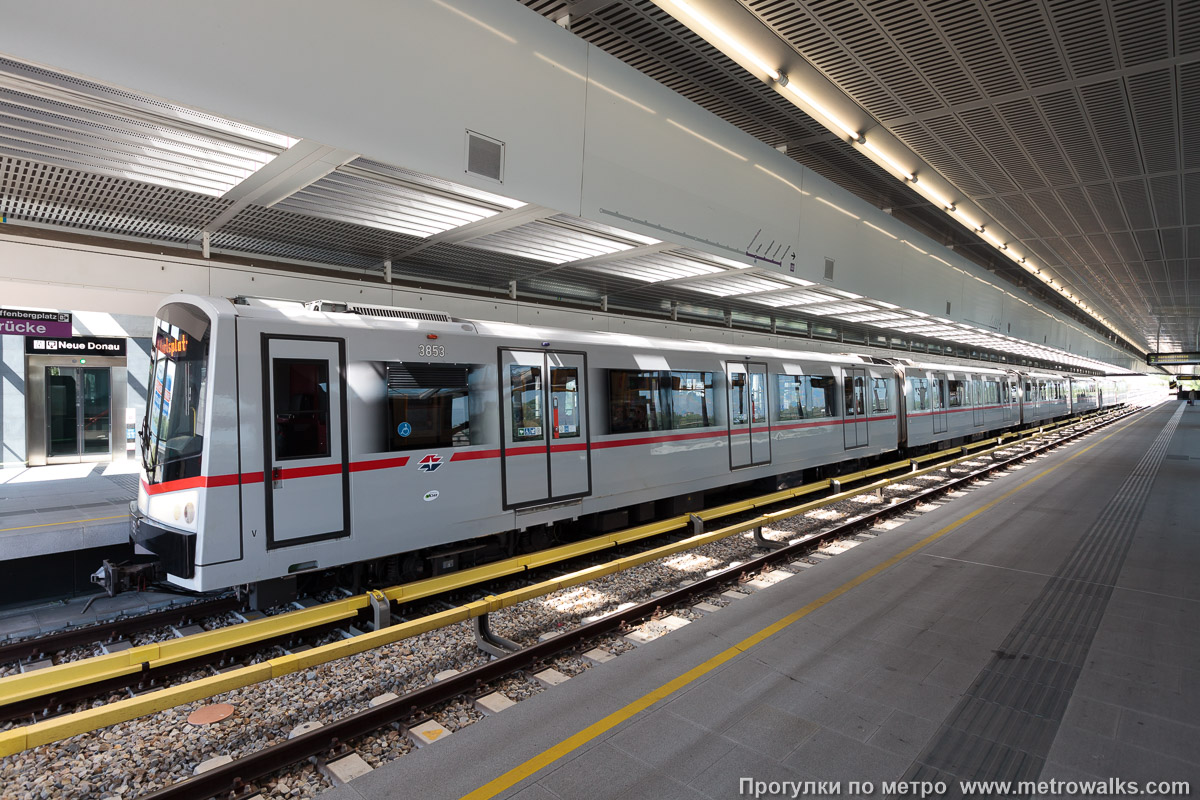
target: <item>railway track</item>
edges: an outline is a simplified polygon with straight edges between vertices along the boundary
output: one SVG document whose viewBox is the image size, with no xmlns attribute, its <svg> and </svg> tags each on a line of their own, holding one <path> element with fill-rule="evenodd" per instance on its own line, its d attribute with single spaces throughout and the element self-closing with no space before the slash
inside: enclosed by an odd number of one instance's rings
<svg viewBox="0 0 1200 800">
<path fill-rule="evenodd" d="M 485 618 L 489 610 L 480 610 L 477 606 L 481 603 L 488 605 L 490 610 L 500 610 L 499 607 L 491 609 L 492 604 L 477 597 L 467 604 L 476 606 L 474 615 L 464 617 L 453 609 L 453 604 L 445 600 L 434 600 L 440 594 L 431 590 L 435 587 L 425 586 L 422 590 L 411 592 L 406 596 L 403 590 L 410 587 L 397 587 L 398 593 L 396 597 L 388 597 L 387 609 L 389 614 L 397 608 L 395 601 L 399 600 L 401 604 L 397 610 L 404 611 L 406 616 L 415 609 L 417 603 L 422 603 L 428 607 L 422 610 L 428 611 L 430 605 L 439 603 L 452 608 L 445 608 L 439 613 L 435 611 L 431 616 L 422 617 L 415 626 L 402 621 L 399 626 L 405 635 L 411 635 L 419 629 L 432 630 L 437 626 L 467 619 Z M 525 584 L 509 589 L 507 593 L 519 598 L 535 597 L 545 593 L 548 588 L 553 586 L 572 585 L 572 582 L 581 582 L 580 572 L 585 573 L 608 574 L 603 565 L 599 565 L 545 580 L 539 581 L 530 585 L 530 576 L 523 571 L 519 573 L 510 573 L 506 578 L 512 583 Z M 879 514 L 891 514 L 914 503 L 924 502 L 920 499 L 930 497 L 935 493 L 950 491 L 964 480 L 972 479 L 978 475 L 974 474 L 952 478 L 949 482 L 918 492 L 910 492 L 911 497 L 907 499 L 895 499 L 884 508 L 857 517 L 852 524 L 861 525 L 867 524 Z M 702 528 L 706 521 L 701 515 L 697 515 L 688 522 L 692 535 L 673 544 L 666 545 L 667 548 L 678 547 L 677 553 L 695 544 L 689 541 L 703 538 L 713 541 L 740 533 L 766 527 L 762 524 L 752 524 L 744 529 L 738 527 L 749 524 L 745 521 L 737 521 L 714 533 L 697 533 L 697 530 Z M 777 560 L 775 553 L 793 553 L 795 547 L 806 546 L 810 548 L 820 541 L 839 536 L 840 526 L 821 533 L 818 537 L 808 537 L 799 542 L 782 547 L 775 551 L 770 551 L 759 559 L 747 561 L 733 568 L 742 571 L 751 571 L 761 568 L 758 564 L 766 564 Z M 814 509 L 831 502 L 837 502 L 872 491 L 883 492 L 889 482 L 885 478 L 882 483 L 878 481 L 854 490 L 845 491 L 843 486 L 835 484 L 830 487 L 822 487 L 818 484 L 817 489 L 824 488 L 843 489 L 830 497 L 810 502 L 798 507 Z M 783 517 L 776 511 L 774 516 L 769 512 L 765 517 L 761 515 L 755 516 L 755 512 L 761 512 L 763 508 L 771 505 L 764 500 L 772 501 L 776 505 L 787 500 L 777 498 L 772 494 L 762 498 L 737 504 L 729 504 L 733 506 L 745 506 L 741 510 L 722 507 L 726 515 L 740 513 L 744 516 L 750 515 L 750 522 L 766 519 L 768 523 L 773 519 Z M 49 704 L 46 699 L 47 695 L 43 694 L 25 698 L 19 701 L 29 704 L 22 707 L 22 713 L 38 714 L 48 714 L 54 712 L 45 710 Z M 958 460 L 960 466 L 938 464 L 924 468 L 924 472 L 931 470 L 944 470 L 948 472 L 958 469 L 964 469 L 961 465 L 963 458 L 974 459 L 970 452 L 979 452 L 988 444 L 994 443 L 994 439 L 963 448 L 966 454 Z M 190 670 L 194 670 L 201 662 L 177 662 L 165 666 L 172 668 L 173 672 L 162 672 L 162 677 L 166 678 L 170 675 L 188 675 Z M 889 465 L 855 474 L 860 481 L 869 480 L 873 477 L 896 471 L 898 465 Z M 243 652 L 234 647 L 227 648 L 209 653 L 207 657 L 211 657 L 216 653 L 224 660 L 224 664 L 234 663 L 230 660 Z M 134 676 L 140 685 L 140 692 L 154 687 L 147 684 L 147 675 L 154 670 L 138 669 Z M 588 541 L 567 546 L 568 548 L 576 547 L 584 554 L 575 558 L 594 556 L 600 548 L 588 551 Z M 323 632 L 328 633 L 336 631 L 338 623 L 350 618 L 333 619 L 326 617 Z M 793 490 L 783 493 L 775 493 L 775 495 L 787 495 L 791 500 L 817 490 L 808 489 L 803 487 L 799 490 Z M 1073 421 L 1069 424 L 1061 427 L 1061 438 L 1069 438 L 1068 429 L 1078 429 L 1082 423 L 1078 421 Z M 1018 448 L 1029 450 L 1029 443 L 1015 440 L 1005 448 Z M 618 542 L 614 547 L 632 546 L 638 539 Z M 707 576 L 697 583 L 704 587 L 710 586 L 712 576 Z M 297 624 L 291 632 L 292 636 L 300 631 L 312 629 Z M 755 539 L 763 547 L 779 547 L 766 541 Z M 906 462 L 911 470 L 917 470 L 919 461 Z M 84 683 L 73 688 L 85 693 L 89 685 Z M 626 555 L 622 560 L 635 560 L 642 557 L 638 555 L 631 556 Z M 449 591 L 462 591 L 470 584 L 464 584 Z M 929 457 L 923 457 L 924 463 L 929 463 L 937 459 Z M 106 691 L 111 691 L 119 683 L 106 686 Z M 446 585 L 442 585 L 440 595 L 445 596 Z M 626 618 L 627 609 L 620 612 L 622 620 Z M 1027 457 L 1031 452 L 1023 452 L 1017 458 Z M 997 451 L 989 451 L 989 455 L 995 459 Z M 1008 465 L 1010 461 L 997 461 L 997 464 Z M 39 700 L 42 704 L 41 712 L 37 711 Z M 667 527 L 662 533 L 667 533 L 674 528 Z M 1050 442 L 1043 446 L 1051 446 L 1058 442 Z M 361 615 L 353 618 L 357 621 L 361 621 Z M 722 580 L 728 581 L 730 576 L 726 575 Z M 267 670 L 268 677 L 275 670 Z M 0 681 L 0 692 L 5 685 Z M 201 693 L 192 698 L 206 696 Z M 339 606 L 337 602 L 327 606 Z M 351 652 L 358 652 L 352 648 L 347 648 Z M 664 602 L 666 598 L 660 598 L 659 602 Z M 309 609 L 305 612 L 314 612 L 314 609 Z M 141 667 L 149 662 L 141 662 Z M 327 613 L 329 608 L 322 607 Z M 657 550 L 662 550 L 664 546 L 660 546 Z M 344 605 L 347 601 L 338 601 Z M 212 685 L 217 688 L 220 683 Z M 995 469 L 993 465 L 987 469 Z M 150 679 L 157 679 L 156 675 Z M 714 514 L 711 518 L 716 518 Z"/>
<path fill-rule="evenodd" d="M 231 595 L 176 605 L 164 609 L 134 616 L 127 616 L 0 644 L 0 664 L 39 661 L 54 653 L 78 647 L 97 646 L 122 641 L 135 634 L 168 627 L 185 628 L 205 618 L 239 609 L 242 604 L 236 597 Z"/>
<path fill-rule="evenodd" d="M 301 763 L 313 761 L 328 775 L 340 774 L 335 766 L 356 755 L 353 743 L 382 729 L 395 728 L 409 735 L 433 718 L 437 708 L 463 697 L 476 698 L 487 694 L 500 682 L 516 674 L 538 672 L 563 654 L 578 653 L 593 647 L 597 640 L 662 614 L 663 610 L 686 606 L 747 576 L 796 562 L 821 543 L 850 537 L 895 514 L 902 514 L 1000 470 L 1004 470 L 1069 440 L 1093 431 L 1122 417 L 1116 417 L 1018 454 L 1002 456 L 955 477 L 786 544 L 641 603 L 634 604 L 462 672 L 447 676 L 407 693 L 255 751 L 196 776 L 143 796 L 145 800 L 200 800 L 217 795 L 249 796 L 263 778 Z M 762 515 L 726 527 L 733 533 L 744 532 L 769 523 L 772 515 Z"/>
</svg>

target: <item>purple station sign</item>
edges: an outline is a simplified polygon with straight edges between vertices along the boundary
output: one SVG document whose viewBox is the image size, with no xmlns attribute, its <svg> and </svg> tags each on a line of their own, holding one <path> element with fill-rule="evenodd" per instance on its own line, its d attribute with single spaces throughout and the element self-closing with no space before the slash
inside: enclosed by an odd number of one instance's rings
<svg viewBox="0 0 1200 800">
<path fill-rule="evenodd" d="M 70 338 L 72 334 L 72 313 L 49 311 L 39 311 L 0 307 L 0 335 L 15 335 L 57 338 Z"/>
</svg>

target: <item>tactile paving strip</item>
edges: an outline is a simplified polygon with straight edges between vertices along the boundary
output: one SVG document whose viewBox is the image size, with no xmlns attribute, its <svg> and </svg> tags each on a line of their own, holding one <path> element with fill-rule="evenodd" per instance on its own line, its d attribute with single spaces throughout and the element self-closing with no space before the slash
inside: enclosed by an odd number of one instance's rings
<svg viewBox="0 0 1200 800">
<path fill-rule="evenodd" d="M 1183 409 L 1173 415 L 1148 451 L 1001 645 L 991 663 L 978 676 L 904 777 L 908 781 L 946 782 L 949 797 L 961 797 L 958 783 L 963 780 L 1037 780 L 1072 694 L 1148 498 L 1154 480 Z"/>
</svg>

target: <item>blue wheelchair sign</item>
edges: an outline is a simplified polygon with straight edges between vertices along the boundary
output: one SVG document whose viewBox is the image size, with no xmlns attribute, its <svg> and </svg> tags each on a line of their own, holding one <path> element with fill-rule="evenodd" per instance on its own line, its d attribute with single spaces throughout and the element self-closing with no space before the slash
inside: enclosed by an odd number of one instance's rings
<svg viewBox="0 0 1200 800">
<path fill-rule="evenodd" d="M 412 431 L 412 427 L 410 423 L 406 422 L 403 422 L 398 425 L 397 429 L 397 433 L 402 437 L 408 437 Z"/>
</svg>

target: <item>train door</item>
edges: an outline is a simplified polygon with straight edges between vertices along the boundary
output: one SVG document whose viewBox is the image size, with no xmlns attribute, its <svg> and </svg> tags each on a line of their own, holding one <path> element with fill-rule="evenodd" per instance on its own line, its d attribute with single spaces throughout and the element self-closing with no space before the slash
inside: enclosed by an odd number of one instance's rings
<svg viewBox="0 0 1200 800">
<path fill-rule="evenodd" d="M 1005 378 L 1004 414 L 1004 418 L 1006 422 L 1012 423 L 1017 421 L 1018 401 L 1019 396 L 1017 383 L 1010 377 Z"/>
<path fill-rule="evenodd" d="M 970 391 L 970 400 L 972 407 L 972 417 L 974 426 L 979 427 L 984 425 L 984 405 L 986 400 L 985 385 L 985 380 L 976 378 L 969 381 Z"/>
<path fill-rule="evenodd" d="M 586 356 L 582 353 L 559 351 L 528 351 L 501 349 L 499 374 L 501 391 L 503 500 L 504 508 L 529 506 L 585 496 L 591 492 L 590 441 L 586 409 Z"/>
<path fill-rule="evenodd" d="M 344 339 L 313 339 L 265 335 L 263 358 L 264 407 L 265 502 L 268 549 L 301 544 L 349 535 L 350 523 Z"/>
<path fill-rule="evenodd" d="M 761 363 L 729 363 L 727 367 L 729 438 L 731 469 L 768 464 L 771 460 L 767 373 L 766 365 Z"/>
<path fill-rule="evenodd" d="M 933 433 L 946 433 L 948 424 L 948 411 L 947 380 L 944 374 L 933 378 L 934 388 L 932 400 L 933 400 L 932 427 Z"/>
<path fill-rule="evenodd" d="M 845 421 L 843 425 L 845 450 L 868 445 L 866 374 L 866 370 L 862 368 L 847 368 L 845 372 L 844 383 Z"/>
</svg>

